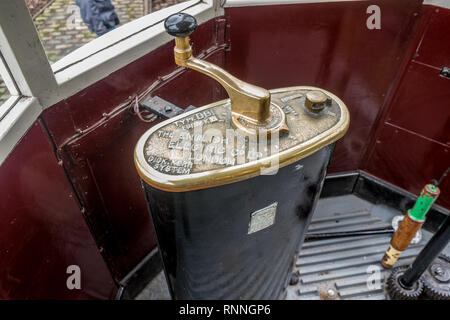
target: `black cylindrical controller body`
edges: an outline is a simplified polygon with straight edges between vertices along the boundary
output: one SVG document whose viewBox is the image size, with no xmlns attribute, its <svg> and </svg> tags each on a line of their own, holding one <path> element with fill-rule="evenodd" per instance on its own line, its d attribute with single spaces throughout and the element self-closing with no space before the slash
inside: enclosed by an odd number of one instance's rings
<svg viewBox="0 0 450 320">
<path fill-rule="evenodd" d="M 172 297 L 176 299 L 278 299 L 283 297 L 283 293 L 298 251 L 309 223 L 323 183 L 333 144 L 322 148 L 309 156 L 282 168 L 274 175 L 262 175 L 234 183 L 198 190 L 182 192 L 168 192 L 153 187 L 143 182 L 146 197 L 157 237 L 159 247 Z"/>
</svg>

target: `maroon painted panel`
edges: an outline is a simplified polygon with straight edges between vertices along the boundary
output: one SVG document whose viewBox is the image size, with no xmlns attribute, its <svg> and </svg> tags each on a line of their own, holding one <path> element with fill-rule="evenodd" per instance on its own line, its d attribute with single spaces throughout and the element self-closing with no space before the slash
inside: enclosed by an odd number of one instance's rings
<svg viewBox="0 0 450 320">
<path fill-rule="evenodd" d="M 330 171 L 332 172 L 358 169 L 377 116 L 381 110 L 384 100 L 412 38 L 411 34 L 422 17 L 420 0 L 409 0 L 391 1 L 376 1 L 381 8 L 382 16 L 381 30 L 369 30 L 366 26 L 366 9 L 370 3 L 365 1 L 265 6 L 226 9 L 226 16 L 230 24 L 231 51 L 227 53 L 226 68 L 240 78 L 267 88 L 301 85 L 310 85 L 322 87 L 338 95 L 348 106 L 351 116 L 350 128 L 346 136 L 337 145 Z"/>
<path fill-rule="evenodd" d="M 376 176 L 388 181 L 410 192 L 415 193 L 419 192 L 421 187 L 434 178 L 439 178 L 450 165 L 450 110 L 448 102 L 450 98 L 450 80 L 439 76 L 439 69 L 435 66 L 441 66 L 448 63 L 448 44 L 443 44 L 441 39 L 448 38 L 449 26 L 444 29 L 445 21 L 450 15 L 450 9 L 440 8 L 437 13 L 434 6 L 423 6 L 429 13 L 430 18 L 425 20 L 425 24 L 422 31 L 417 34 L 417 49 L 424 54 L 420 54 L 410 61 L 396 90 L 384 116 L 379 121 L 379 128 L 375 134 L 374 143 L 367 155 L 367 163 L 361 168 Z M 450 210 L 450 182 L 447 178 L 440 186 L 442 193 L 437 203 Z"/>
<path fill-rule="evenodd" d="M 385 123 L 378 137 L 372 157 L 367 169 L 371 173 L 382 179 L 394 184 L 414 194 L 418 194 L 425 184 L 430 182 L 434 178 L 439 178 L 440 176 L 450 164 L 450 148 L 440 144 L 431 142 L 419 136 Z M 450 179 L 446 179 L 440 186 L 441 194 L 436 203 L 450 209 Z"/>
<path fill-rule="evenodd" d="M 73 96 L 56 104 L 44 112 L 44 117 L 53 138 L 58 146 L 62 145 L 68 138 L 77 134 L 79 130 L 85 130 L 102 118 L 104 113 L 108 113 L 116 107 L 147 88 L 160 77 L 171 73 L 176 67 L 173 56 L 173 50 L 174 42 L 170 42 L 155 50 L 105 78 L 79 92 Z M 214 19 L 201 25 L 192 37 L 195 42 L 193 46 L 194 54 L 197 54 L 215 44 L 215 28 Z"/>
<path fill-rule="evenodd" d="M 450 10 L 443 8 L 433 7 L 435 6 L 429 6 L 432 12 L 431 19 L 417 52 L 415 59 L 420 62 L 431 65 L 435 67 L 441 68 L 444 66 L 450 67 L 450 43 L 449 39 L 450 21 Z"/>
<path fill-rule="evenodd" d="M 1 214 L 0 225 L 0 299 L 104 299 L 112 297 L 115 292 L 115 286 L 110 273 L 98 250 L 76 202 L 71 187 L 57 162 L 47 136 L 40 123 L 36 122 L 14 150 L 0 167 L 0 210 Z M 81 290 L 69 290 L 66 285 L 67 276 L 66 271 L 69 265 L 78 265 L 81 269 Z"/>
<path fill-rule="evenodd" d="M 440 76 L 438 70 L 417 63 L 411 62 L 393 101 L 392 106 L 386 121 L 441 143 L 450 145 L 450 80 Z"/>
<path fill-rule="evenodd" d="M 66 140 L 76 135 L 79 130 L 85 130 L 102 118 L 104 113 L 108 113 L 116 107 L 133 97 L 138 93 L 142 92 L 160 76 L 168 74 L 174 70 L 172 49 L 173 45 L 168 44 L 153 51 L 142 58 L 115 72 L 71 97 L 58 103 L 45 111 L 43 117 L 56 144 L 60 146 L 64 144 Z"/>
</svg>

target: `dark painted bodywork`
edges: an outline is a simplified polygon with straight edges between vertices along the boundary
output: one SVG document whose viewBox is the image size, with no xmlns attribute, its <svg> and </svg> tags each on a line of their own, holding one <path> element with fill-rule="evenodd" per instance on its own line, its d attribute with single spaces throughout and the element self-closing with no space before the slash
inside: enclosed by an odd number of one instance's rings
<svg viewBox="0 0 450 320">
<path fill-rule="evenodd" d="M 36 122 L 5 162 L 0 169 L 0 212 L 1 216 L 0 231 L 0 299 L 97 299 L 114 298 L 116 291 L 116 287 L 107 266 L 96 245 L 93 237 L 80 211 L 70 184 L 57 162 L 51 145 L 41 123 Z M 81 290 L 69 290 L 65 283 L 68 277 L 67 268 L 72 265 L 79 266 L 81 273 Z"/>
<path fill-rule="evenodd" d="M 143 183 L 158 240 L 158 244 L 173 298 L 179 299 L 280 299 L 295 261 L 295 253 L 298 249 L 311 219 L 313 210 L 320 194 L 332 148 L 328 146 L 295 163 L 279 169 L 276 175 L 265 175 L 222 186 L 187 192 L 167 192 L 156 189 Z M 274 224 L 262 230 L 247 235 L 252 213 L 276 202 L 278 203 Z"/>
<path fill-rule="evenodd" d="M 389 98 L 378 120 L 375 124 L 376 129 L 372 135 L 372 139 L 361 168 L 374 175 L 414 194 L 418 194 L 425 184 L 430 182 L 434 178 L 439 178 L 450 165 L 450 80 L 439 75 L 442 67 L 450 65 L 450 46 L 448 41 L 442 41 L 445 37 L 445 30 L 450 30 L 450 9 L 439 8 L 431 6 L 424 6 L 422 10 L 422 19 L 420 23 L 420 31 L 413 34 L 412 41 L 412 49 L 405 58 L 405 67 L 399 71 L 398 80 L 393 84 Z M 436 203 L 450 210 L 450 179 L 446 178 L 439 187 L 443 192 Z"/>
<path fill-rule="evenodd" d="M 213 80 L 193 71 L 183 71 L 173 77 L 163 78 L 176 69 L 173 59 L 173 43 L 168 43 L 70 97 L 45 110 L 36 124 L 28 132 L 0 168 L 1 199 L 0 212 L 5 218 L 0 221 L 2 244 L 0 263 L 0 298 L 111 298 L 110 293 L 157 245 L 137 174 L 133 162 L 133 149 L 140 135 L 155 123 L 141 123 L 130 110 L 134 96 L 156 84 L 151 93 L 185 108 L 190 105 L 199 106 L 225 98 L 223 90 Z M 225 15 L 202 24 L 192 36 L 194 54 L 198 55 L 211 48 L 215 51 L 207 58 L 244 80 L 269 89 L 294 85 L 314 85 L 331 91 L 345 102 L 351 114 L 351 123 L 347 135 L 337 143 L 329 172 L 364 170 L 409 192 L 416 193 L 433 178 L 437 178 L 450 163 L 450 107 L 450 80 L 439 76 L 440 68 L 450 65 L 448 36 L 450 10 L 422 4 L 420 0 L 377 0 L 382 12 L 381 30 L 365 29 L 367 7 L 372 1 L 351 1 L 237 8 L 225 8 Z M 84 278 L 86 291 L 69 291 L 65 285 L 67 263 L 83 265 L 84 261 L 92 261 L 86 269 L 92 277 Z M 450 179 L 446 179 L 440 187 L 443 193 L 436 203 L 450 209 Z M 21 169 L 31 178 L 19 185 L 18 173 Z M 74 225 L 79 226 L 78 241 L 74 241 L 71 231 Z M 58 221 L 58 236 L 54 236 L 54 221 L 61 216 L 68 220 Z M 46 154 L 38 161 L 30 162 L 30 154 Z M 38 284 L 37 278 L 46 279 L 46 286 Z M 24 221 L 23 229 L 11 221 Z M 83 256 L 74 256 L 72 252 L 83 252 Z M 29 265 L 37 266 L 30 274 Z M 48 264 L 46 254 L 53 255 Z"/>
</svg>

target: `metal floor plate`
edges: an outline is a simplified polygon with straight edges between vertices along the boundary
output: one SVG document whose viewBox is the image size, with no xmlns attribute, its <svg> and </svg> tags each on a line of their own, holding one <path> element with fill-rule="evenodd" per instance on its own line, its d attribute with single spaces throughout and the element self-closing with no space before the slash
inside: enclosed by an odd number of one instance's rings
<svg viewBox="0 0 450 320">
<path fill-rule="evenodd" d="M 367 300 L 383 300 L 388 298 L 385 291 L 385 278 L 390 272 L 383 268 L 380 261 L 389 245 L 391 234 L 352 237 L 305 242 L 299 252 L 294 271 L 299 275 L 299 284 L 288 286 L 286 300 L 344 300 L 348 299 Z M 315 233 L 336 232 L 352 230 L 362 230 L 390 226 L 393 217 L 402 213 L 386 206 L 374 205 L 355 196 L 351 195 L 333 198 L 321 199 L 315 212 L 309 228 L 308 233 Z M 426 243 L 431 235 L 423 230 L 422 240 L 417 244 L 409 246 L 407 250 L 402 253 L 396 265 L 410 264 Z"/>
</svg>

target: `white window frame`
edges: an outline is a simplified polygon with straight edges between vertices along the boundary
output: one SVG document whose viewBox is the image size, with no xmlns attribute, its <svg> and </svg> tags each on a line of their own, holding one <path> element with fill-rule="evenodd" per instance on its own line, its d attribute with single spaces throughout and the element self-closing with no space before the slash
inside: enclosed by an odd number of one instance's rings
<svg viewBox="0 0 450 320">
<path fill-rule="evenodd" d="M 168 42 L 174 39 L 164 31 L 163 22 L 166 17 L 177 12 L 185 12 L 196 17 L 199 24 L 224 14 L 223 0 L 189 0 L 149 14 L 126 24 L 92 41 L 50 65 L 36 29 L 24 0 L 0 1 L 0 72 L 12 96 L 0 107 L 0 166 L 17 143 L 35 121 L 43 110 L 95 83 Z"/>
</svg>

